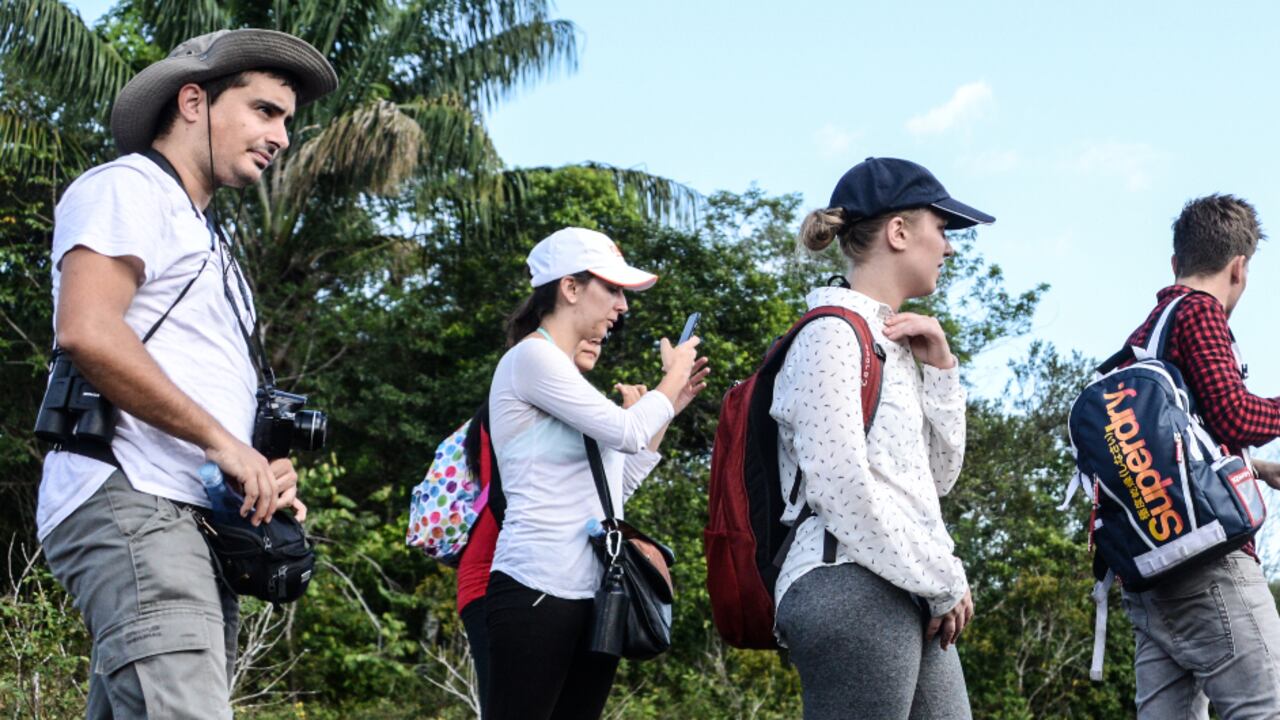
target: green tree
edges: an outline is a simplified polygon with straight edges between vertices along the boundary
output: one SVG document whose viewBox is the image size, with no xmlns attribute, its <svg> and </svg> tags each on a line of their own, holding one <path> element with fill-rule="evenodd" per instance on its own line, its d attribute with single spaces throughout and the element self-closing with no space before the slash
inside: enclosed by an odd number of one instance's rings
<svg viewBox="0 0 1280 720">
<path fill-rule="evenodd" d="M 551 18 L 546 0 L 365 0 L 334 5 L 317 0 L 289 3 L 228 2 L 161 3 L 150 0 L 124 0 L 92 29 L 59 0 L 11 0 L 0 7 L 0 169 L 34 186 L 13 189 L 44 224 L 20 223 L 5 239 L 29 263 L 0 265 L 0 277 L 34 281 L 32 297 L 48 293 L 48 268 L 30 271 L 48 249 L 53 202 L 69 180 L 89 165 L 108 160 L 113 152 L 107 129 L 112 99 L 131 76 L 187 37 L 222 28 L 263 27 L 291 32 L 311 42 L 332 60 L 341 80 L 337 92 L 300 111 L 291 131 L 293 145 L 253 188 L 217 199 L 214 208 L 231 223 L 255 293 L 271 361 L 285 389 L 311 390 L 317 374 L 347 363 L 363 364 L 363 329 L 324 312 L 325 301 L 344 308 L 347 298 L 388 298 L 437 272 L 432 238 L 446 236 L 477 247 L 497 236 L 487 230 L 494 209 L 518 203 L 529 176 L 546 172 L 505 169 L 484 128 L 483 112 L 519 90 L 576 65 L 576 29 L 571 22 Z M 658 218 L 688 207 L 690 191 L 644 173 L 607 168 L 614 182 L 643 198 L 642 210 Z M 5 332 L 37 337 L 28 328 L 47 325 L 49 303 L 27 302 Z M 38 400 L 27 397 L 13 408 L 8 436 L 21 444 Z M 33 478 L 37 453 L 29 452 L 5 476 Z M 38 355 L 27 358 L 31 370 L 45 361 Z M 345 428 L 340 411 L 334 426 L 340 435 Z M 38 384 L 38 371 L 20 385 Z"/>
<path fill-rule="evenodd" d="M 242 710 L 256 717 L 468 717 L 467 703 L 436 684 L 459 657 L 452 573 L 403 546 L 407 498 L 437 442 L 480 404 L 504 346 L 503 317 L 529 291 L 524 256 L 537 240 L 567 224 L 601 229 L 616 239 L 632 261 L 663 276 L 655 289 L 632 297 L 626 329 L 610 340 L 593 383 L 652 382 L 657 378 L 656 340 L 677 333 L 687 312 L 703 311 L 704 351 L 714 359 L 711 387 L 667 435 L 664 463 L 628 507 L 628 517 L 677 548 L 677 641 L 670 654 L 647 664 L 624 663 L 610 711 L 621 717 L 785 718 L 799 715 L 799 679 L 774 654 L 726 649 L 710 625 L 701 542 L 708 461 L 721 393 L 753 370 L 767 346 L 799 314 L 806 290 L 842 268 L 838 258 L 801 259 L 792 250 L 800 198 L 757 190 L 710 195 L 699 207 L 700 222 L 669 226 L 657 221 L 688 217 L 692 195 L 656 177 L 600 166 L 506 169 L 484 130 L 483 112 L 513 93 L 576 63 L 575 29 L 537 0 L 442 0 L 273 3 L 125 0 L 92 29 L 58 0 L 11 0 L 0 6 L 0 344 L 11 401 L 0 414 L 0 459 L 8 508 L 0 530 L 30 533 L 40 450 L 29 441 L 50 337 L 48 252 L 54 199 L 77 172 L 110 156 L 109 104 L 125 80 L 183 38 L 220 27 L 273 27 L 308 38 L 332 59 L 343 82 L 337 93 L 299 114 L 290 151 L 259 185 L 220 201 L 220 212 L 234 224 L 252 274 L 273 359 L 287 387 L 309 391 L 333 414 L 333 456 L 303 472 L 322 564 L 311 591 L 258 661 L 284 674 L 246 674 L 239 698 L 289 698 L 294 704 Z M 1091 684 L 1084 675 L 1093 624 L 1082 517 L 1056 512 L 1054 497 L 1070 474 L 1064 417 L 1086 363 L 1040 346 L 1018 365 L 1006 399 L 970 401 L 966 471 L 943 509 L 974 588 L 979 616 L 960 643 L 976 717 L 1127 717 L 1132 711 L 1131 639 L 1123 613 L 1112 612 L 1107 684 Z M 907 307 L 939 316 L 963 362 L 1003 339 L 1026 333 L 1043 285 L 1015 294 L 968 234 L 954 239 L 960 254 L 945 269 L 939 293 Z M 66 622 L 66 599 L 36 564 L 0 602 L 5 633 L 44 623 L 45 630 L 0 667 L 32 668 L 48 662 L 66 693 L 41 701 L 59 713 L 83 701 L 70 678 L 87 664 L 83 634 Z M 0 672 L 0 707 L 30 707 L 31 674 Z"/>
</svg>

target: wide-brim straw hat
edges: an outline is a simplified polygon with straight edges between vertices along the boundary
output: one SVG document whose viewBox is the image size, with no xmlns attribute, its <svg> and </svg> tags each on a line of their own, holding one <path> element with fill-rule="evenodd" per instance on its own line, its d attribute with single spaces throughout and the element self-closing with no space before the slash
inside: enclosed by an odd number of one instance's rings
<svg viewBox="0 0 1280 720">
<path fill-rule="evenodd" d="M 259 69 L 275 69 L 293 76 L 298 82 L 296 105 L 301 107 L 333 91 L 337 85 L 337 77 L 333 68 L 321 53 L 304 40 L 283 32 L 261 29 L 222 30 L 192 38 L 175 47 L 166 59 L 153 63 L 133 77 L 119 93 L 112 109 L 110 127 L 120 154 L 146 151 L 154 140 L 159 115 L 165 105 L 176 101 L 177 91 L 185 84 L 202 82 L 245 71 Z"/>
</svg>

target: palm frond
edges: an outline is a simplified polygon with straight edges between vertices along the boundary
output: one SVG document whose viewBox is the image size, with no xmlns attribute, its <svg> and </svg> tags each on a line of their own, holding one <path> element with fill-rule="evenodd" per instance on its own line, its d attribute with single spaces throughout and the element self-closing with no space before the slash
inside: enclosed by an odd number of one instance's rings
<svg viewBox="0 0 1280 720">
<path fill-rule="evenodd" d="M 271 194 L 289 207 L 297 207 L 324 178 L 334 179 L 349 194 L 369 194 L 390 197 L 401 193 L 411 179 L 422 186 L 429 186 L 457 173 L 459 168 L 467 168 L 472 176 L 496 173 L 501 164 L 478 117 L 457 99 L 439 98 L 400 105 L 383 100 L 374 101 L 341 115 L 292 153 L 273 181 Z"/>
<path fill-rule="evenodd" d="M 396 61 L 402 57 L 406 48 L 419 41 L 424 34 L 423 26 L 420 15 L 411 8 L 389 7 L 384 9 L 376 30 L 365 38 L 353 63 L 340 69 L 338 97 L 367 96 L 375 84 L 385 87 L 395 69 Z"/>
<path fill-rule="evenodd" d="M 166 2 L 162 0 L 143 0 L 136 5 L 141 15 L 153 29 L 155 42 L 167 52 L 187 39 L 218 30 L 239 27 L 223 4 L 215 0 L 184 0 L 180 2 Z"/>
<path fill-rule="evenodd" d="M 408 177 L 419 168 L 425 141 L 423 130 L 415 119 L 389 101 L 376 101 L 336 118 L 316 136 L 306 141 L 289 159 L 282 171 L 273 178 L 273 193 L 287 205 L 294 206 L 307 197 L 320 179 L 327 176 L 341 178 L 344 185 L 356 191 L 384 195 L 395 194 Z"/>
<path fill-rule="evenodd" d="M 464 0 L 449 7 L 449 16 L 442 19 L 447 21 L 458 41 L 465 46 L 473 45 L 515 26 L 546 21 L 549 16 L 550 4 L 545 0 Z"/>
<path fill-rule="evenodd" d="M 575 165 L 608 175 L 611 179 L 619 195 L 633 199 L 644 218 L 656 222 L 669 223 L 684 227 L 692 227 L 696 221 L 696 213 L 703 199 L 697 191 L 679 182 L 640 170 L 624 168 L 597 162 L 585 162 Z M 560 168 L 537 167 L 512 170 L 507 173 L 507 182 L 518 188 L 526 176 L 538 173 L 552 172 Z"/>
<path fill-rule="evenodd" d="M 0 109 L 0 167 L 16 169 L 24 172 L 43 173 L 55 165 L 72 169 L 83 167 L 87 161 L 83 150 L 77 143 L 66 141 L 56 127 L 38 118 L 27 117 L 13 111 Z"/>
<path fill-rule="evenodd" d="M 87 26 L 77 12 L 58 0 L 6 0 L 0 4 L 0 53 L 15 67 L 20 67 L 27 76 L 40 80 L 59 101 L 94 110 L 97 117 L 104 118 L 115 96 L 132 75 L 132 69 L 115 49 Z"/>
<path fill-rule="evenodd" d="M 510 169 L 491 175 L 464 176 L 456 175 L 440 186 L 432 189 L 436 210 L 442 209 L 459 227 L 461 236 L 483 243 L 501 242 L 503 238 L 495 236 L 495 220 L 519 208 L 536 176 L 557 172 L 564 168 L 534 167 Z M 669 179 L 638 170 L 620 168 L 600 163 L 587 162 L 576 166 L 609 176 L 619 196 L 633 202 L 644 218 L 653 222 L 670 223 L 683 227 L 692 227 L 696 221 L 696 211 L 703 199 L 695 190 Z"/>
<path fill-rule="evenodd" d="M 480 39 L 456 53 L 440 58 L 438 67 L 420 76 L 425 85 L 421 90 L 425 94 L 457 93 L 491 106 L 508 97 L 517 90 L 527 87 L 560 71 L 573 72 L 577 67 L 577 28 L 572 22 L 561 20 L 538 20 L 507 28 L 496 34 Z"/>
</svg>

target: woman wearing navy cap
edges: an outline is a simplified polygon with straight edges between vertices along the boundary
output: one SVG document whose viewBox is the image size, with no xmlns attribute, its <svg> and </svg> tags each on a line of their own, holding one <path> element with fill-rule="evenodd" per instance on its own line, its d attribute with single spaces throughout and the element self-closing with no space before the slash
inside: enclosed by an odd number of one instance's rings
<svg viewBox="0 0 1280 720">
<path fill-rule="evenodd" d="M 818 287 L 805 298 L 810 308 L 836 305 L 862 314 L 883 357 L 881 400 L 869 430 L 863 430 L 859 344 L 850 324 L 836 317 L 816 319 L 799 332 L 776 379 L 771 414 L 779 426 L 779 469 L 788 506 L 783 519 L 793 523 L 806 503 L 813 512 L 801 521 L 776 583 L 777 633 L 801 675 L 806 720 L 845 718 L 970 718 L 969 703 L 955 641 L 974 613 L 966 575 L 942 520 L 938 498 L 951 490 L 961 470 L 965 437 L 965 393 L 945 333 L 936 318 L 898 311 L 904 301 L 934 293 L 944 261 L 954 253 L 944 233 L 995 219 L 951 198 L 930 172 L 913 162 L 871 157 L 848 171 L 837 184 L 828 208 L 811 212 L 802 225 L 799 242 L 815 253 L 836 241 L 849 266 L 844 286 Z M 801 492 L 790 502 L 797 471 Z"/>
</svg>

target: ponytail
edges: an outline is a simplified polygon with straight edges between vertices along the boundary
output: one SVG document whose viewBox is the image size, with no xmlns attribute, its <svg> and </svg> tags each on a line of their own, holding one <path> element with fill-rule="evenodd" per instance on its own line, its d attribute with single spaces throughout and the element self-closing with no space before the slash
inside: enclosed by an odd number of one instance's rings
<svg viewBox="0 0 1280 720">
<path fill-rule="evenodd" d="M 560 281 L 558 279 L 536 287 L 533 291 L 515 310 L 506 321 L 508 347 L 512 347 L 525 337 L 538 329 L 544 317 L 555 311 L 558 298 Z M 590 282 L 595 276 L 587 270 L 571 275 L 579 285 L 584 285 Z"/>
<path fill-rule="evenodd" d="M 803 220 L 796 243 L 802 248 L 814 253 L 822 251 L 838 238 L 840 250 L 845 257 L 855 263 L 866 256 L 878 234 L 891 219 L 899 216 L 911 222 L 924 208 L 913 208 L 893 211 L 871 218 L 858 218 L 851 221 L 843 207 L 835 207 L 811 211 Z"/>
</svg>

